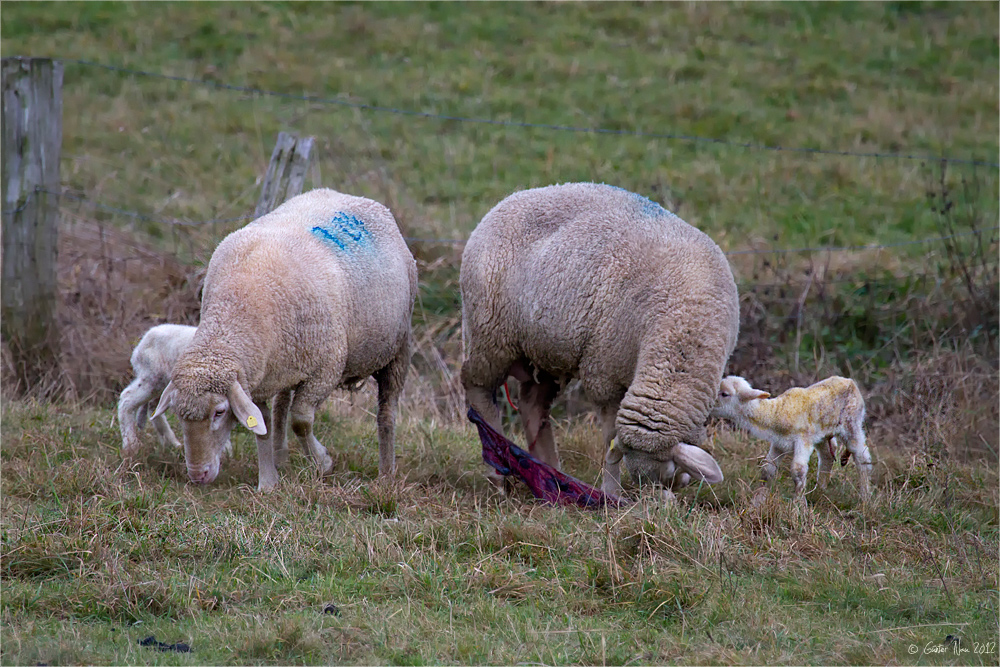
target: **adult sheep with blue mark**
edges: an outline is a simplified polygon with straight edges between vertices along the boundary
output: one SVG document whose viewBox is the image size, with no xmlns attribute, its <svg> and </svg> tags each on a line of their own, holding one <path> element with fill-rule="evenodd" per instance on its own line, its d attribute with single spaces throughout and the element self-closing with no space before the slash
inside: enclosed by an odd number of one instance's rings
<svg viewBox="0 0 1000 667">
<path fill-rule="evenodd" d="M 702 448 L 705 422 L 738 334 L 739 312 L 736 283 L 724 254 L 707 235 L 646 198 L 616 187 L 590 183 L 570 183 L 517 192 L 497 204 L 476 227 L 464 249 L 460 278 L 465 356 L 461 374 L 468 402 L 500 432 L 500 413 L 496 397 L 498 389 L 510 375 L 520 380 L 519 411 L 530 453 L 558 469 L 559 459 L 549 419 L 550 405 L 569 378 L 579 378 L 584 394 L 599 410 L 606 451 L 603 490 L 608 493 L 620 492 L 620 462 L 634 475 L 663 485 L 665 499 L 673 500 L 673 490 L 694 481 L 719 482 L 724 477 L 715 459 Z"/>
<path fill-rule="evenodd" d="M 323 474 L 333 467 L 329 454 L 313 433 L 315 412 L 335 388 L 351 388 L 373 375 L 378 386 L 379 475 L 391 475 L 395 472 L 394 419 L 410 360 L 410 320 L 417 287 L 416 265 L 388 208 L 375 201 L 320 188 L 293 198 L 224 239 L 212 255 L 205 278 L 201 316 L 197 332 L 176 365 L 153 417 L 171 408 L 181 420 L 187 469 L 191 481 L 210 484 L 218 475 L 225 434 L 235 420 L 257 434 L 259 491 L 271 490 L 277 483 L 268 398 L 294 390 L 289 417 L 292 429 Z"/>
</svg>

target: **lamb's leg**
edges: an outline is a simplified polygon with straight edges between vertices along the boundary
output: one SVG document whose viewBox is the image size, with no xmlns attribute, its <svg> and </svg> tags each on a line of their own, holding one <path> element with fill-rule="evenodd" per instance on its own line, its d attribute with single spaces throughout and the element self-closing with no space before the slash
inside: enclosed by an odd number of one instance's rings
<svg viewBox="0 0 1000 667">
<path fill-rule="evenodd" d="M 777 464 L 780 457 L 781 453 L 777 445 L 772 443 L 766 456 L 761 468 L 761 478 L 766 482 L 772 481 L 777 473 Z"/>
<path fill-rule="evenodd" d="M 292 390 L 285 390 L 275 396 L 272 403 L 272 421 L 273 427 L 271 431 L 275 462 L 277 466 L 283 466 L 289 461 L 289 453 L 287 441 L 286 423 L 291 404 Z"/>
<path fill-rule="evenodd" d="M 292 401 L 291 416 L 291 428 L 304 448 L 308 450 L 321 476 L 327 474 L 333 468 L 333 462 L 326 448 L 318 441 L 313 432 L 316 406 L 323 401 L 317 398 L 315 404 L 309 401 L 310 394 L 303 390 L 297 390 Z"/>
<path fill-rule="evenodd" d="M 409 354 L 408 349 L 404 349 L 389 365 L 374 374 L 378 387 L 378 401 L 377 422 L 379 446 L 379 476 L 393 476 L 396 471 L 396 464 L 394 442 L 394 424 L 399 399 L 404 383 L 409 364 Z"/>
<path fill-rule="evenodd" d="M 123 454 L 131 455 L 137 452 L 141 445 L 137 420 L 137 414 L 149 401 L 159 397 L 154 384 L 140 377 L 135 379 L 122 393 L 118 405 L 118 415 L 123 444 Z M 162 392 L 163 387 L 159 387 Z"/>
<path fill-rule="evenodd" d="M 528 444 L 528 451 L 538 459 L 559 470 L 560 464 L 551 424 L 549 410 L 560 388 L 553 378 L 539 373 L 539 380 L 530 379 L 521 382 L 519 397 L 519 414 Z"/>
<path fill-rule="evenodd" d="M 142 432 L 145 428 L 148 418 L 150 408 L 155 409 L 157 405 L 151 405 L 152 402 L 148 402 L 141 405 L 136 412 L 136 419 L 135 424 L 138 431 Z"/>
<path fill-rule="evenodd" d="M 279 478 L 274 462 L 274 454 L 271 429 L 271 411 L 265 402 L 255 403 L 263 417 L 264 424 L 267 431 L 266 435 L 256 437 L 258 461 L 258 492 L 270 492 L 278 483 Z"/>
<path fill-rule="evenodd" d="M 805 441 L 801 439 L 797 439 L 794 444 L 793 459 L 790 468 L 791 473 L 795 486 L 795 494 L 796 498 L 804 496 L 807 480 L 809 459 L 812 453 L 813 447 Z"/>
<path fill-rule="evenodd" d="M 833 436 L 831 436 L 818 444 L 818 450 L 819 457 L 818 466 L 818 484 L 821 489 L 826 489 L 828 485 L 833 467 L 836 459 L 835 452 L 837 445 L 837 439 Z"/>
<path fill-rule="evenodd" d="M 176 448 L 183 448 L 182 443 L 177 439 L 168 422 L 165 414 L 161 414 L 151 421 L 158 435 L 161 442 Z"/>
<path fill-rule="evenodd" d="M 870 481 L 872 466 L 872 460 L 870 452 L 866 444 L 866 437 L 863 429 L 859 424 L 851 428 L 846 441 L 847 448 L 853 457 L 859 473 L 859 487 L 863 499 L 868 500 L 871 495 Z"/>
<path fill-rule="evenodd" d="M 602 434 L 605 454 L 602 481 L 602 491 L 607 494 L 620 495 L 623 491 L 620 480 L 620 472 L 623 455 L 621 448 L 611 449 L 616 433 L 616 427 L 615 423 L 618 406 L 611 408 L 602 408 L 601 413 Z"/>
</svg>

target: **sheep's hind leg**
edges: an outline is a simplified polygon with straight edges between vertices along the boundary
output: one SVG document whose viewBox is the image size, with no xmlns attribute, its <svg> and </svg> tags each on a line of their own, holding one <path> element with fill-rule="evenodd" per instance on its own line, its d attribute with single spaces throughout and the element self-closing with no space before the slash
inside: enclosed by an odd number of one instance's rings
<svg viewBox="0 0 1000 667">
<path fill-rule="evenodd" d="M 377 423 L 379 447 L 379 476 L 391 476 L 395 474 L 396 467 L 394 435 L 395 418 L 401 393 L 409 363 L 409 352 L 405 350 L 400 355 L 384 368 L 374 374 L 378 387 L 378 400 Z"/>
<path fill-rule="evenodd" d="M 131 455 L 138 451 L 141 445 L 139 433 L 144 423 L 144 420 L 141 427 L 138 420 L 140 411 L 147 410 L 146 406 L 148 402 L 158 397 L 155 386 L 142 378 L 136 378 L 121 394 L 118 406 L 118 415 L 123 444 L 123 452 L 127 455 Z"/>
<path fill-rule="evenodd" d="M 529 452 L 538 459 L 559 470 L 560 464 L 551 424 L 549 411 L 559 389 L 558 385 L 552 377 L 539 373 L 539 380 L 530 379 L 521 382 L 519 397 L 519 414 L 528 444 Z"/>
<path fill-rule="evenodd" d="M 292 398 L 292 390 L 285 390 L 276 395 L 272 402 L 272 422 L 273 426 L 270 431 L 273 445 L 275 462 L 277 466 L 284 466 L 289 460 L 286 426 Z"/>
<path fill-rule="evenodd" d="M 302 445 L 310 454 L 320 474 L 325 475 L 332 470 L 333 462 L 327 450 L 314 435 L 313 428 L 316 406 L 309 401 L 306 392 L 297 390 L 292 402 L 291 415 L 291 426 L 293 431 Z"/>
</svg>

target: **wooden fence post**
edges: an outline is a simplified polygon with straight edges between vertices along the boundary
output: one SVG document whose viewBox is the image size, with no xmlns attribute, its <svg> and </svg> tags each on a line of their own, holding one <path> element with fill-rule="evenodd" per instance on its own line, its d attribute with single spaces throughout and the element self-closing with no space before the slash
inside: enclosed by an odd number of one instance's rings
<svg viewBox="0 0 1000 667">
<path fill-rule="evenodd" d="M 254 212 L 254 219 L 265 214 L 288 199 L 301 193 L 309 163 L 311 149 L 314 141 L 314 137 L 300 138 L 293 133 L 280 132 L 266 173 L 263 181 L 261 194 Z"/>
<path fill-rule="evenodd" d="M 8 344 L 21 390 L 33 391 L 59 364 L 59 335 L 56 319 L 57 297 L 57 269 L 56 262 L 60 181 L 59 167 L 62 132 L 62 98 L 63 64 L 52 59 L 10 57 L 2 59 L 2 153 L 0 157 L 2 176 L 2 283 L 0 287 L 0 331 Z"/>
</svg>

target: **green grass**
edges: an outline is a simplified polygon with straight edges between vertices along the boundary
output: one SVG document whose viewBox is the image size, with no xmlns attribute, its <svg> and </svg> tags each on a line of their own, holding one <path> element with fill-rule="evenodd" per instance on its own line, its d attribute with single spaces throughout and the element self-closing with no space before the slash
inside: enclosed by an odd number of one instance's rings
<svg viewBox="0 0 1000 667">
<path fill-rule="evenodd" d="M 10 2 L 2 15 L 2 53 L 84 59 L 142 70 L 287 93 L 454 116 L 710 137 L 734 142 L 836 150 L 946 155 L 996 162 L 998 147 L 997 6 L 991 3 L 927 4 L 634 4 L 198 3 L 103 3 L 55 4 Z M 934 221 L 925 204 L 924 165 L 910 160 L 804 155 L 677 140 L 601 135 L 445 121 L 229 91 L 66 63 L 63 179 L 67 185 L 131 210 L 202 220 L 249 212 L 278 130 L 291 129 L 318 136 L 318 182 L 386 201 L 412 236 L 464 237 L 489 208 L 515 189 L 576 180 L 606 181 L 651 196 L 711 234 L 728 250 L 766 239 L 780 247 L 899 242 L 934 234 Z M 997 169 L 979 167 L 984 220 L 997 219 Z M 194 254 L 205 260 L 210 243 Z"/>
<path fill-rule="evenodd" d="M 908 645 L 940 644 L 951 633 L 967 644 L 997 641 L 998 520 L 995 469 L 952 462 L 934 467 L 891 454 L 879 458 L 876 499 L 866 507 L 857 498 L 853 468 L 837 471 L 827 492 L 813 491 L 806 509 L 789 501 L 790 481 L 783 476 L 765 505 L 751 507 L 747 490 L 761 446 L 724 434 L 717 440 L 728 480 L 712 489 L 685 492 L 678 507 L 665 507 L 648 497 L 629 510 L 605 515 L 538 505 L 523 493 L 499 502 L 479 472 L 478 444 L 472 430 L 408 424 L 400 432 L 400 484 L 379 483 L 373 423 L 323 418 L 317 433 L 335 455 L 333 479 L 317 480 L 304 456 L 294 455 L 276 492 L 262 497 L 252 488 L 257 474 L 249 438 L 237 438 L 237 453 L 216 483 L 205 488 L 186 484 L 181 453 L 151 446 L 139 462 L 122 463 L 110 411 L 7 402 L 3 417 L 2 664 L 247 664 L 391 663 L 396 664 L 610 664 L 671 662 L 725 664 L 992 664 L 996 654 L 908 656 Z M 568 468 L 588 480 L 598 476 L 595 427 L 576 421 L 562 435 Z M 159 653 L 136 644 L 151 633 L 163 642 L 188 642 L 193 654 Z M 332 603 L 340 615 L 323 612 Z"/>
<path fill-rule="evenodd" d="M 967 238 L 954 256 L 939 244 L 903 246 L 880 252 L 731 257 L 745 303 L 741 340 L 730 366 L 772 390 L 838 371 L 866 384 L 869 435 L 878 459 L 875 501 L 861 505 L 852 468 L 837 470 L 830 490 L 811 492 L 806 510 L 791 503 L 787 476 L 762 507 L 748 503 L 761 445 L 722 431 L 713 442 L 727 481 L 710 489 L 687 490 L 673 509 L 646 498 L 629 511 L 605 516 L 538 505 L 523 491 L 501 503 L 484 479 L 476 436 L 461 420 L 458 247 L 415 243 L 422 281 L 414 318 L 416 348 L 399 431 L 400 484 L 379 483 L 370 386 L 352 398 L 336 395 L 317 427 L 336 464 L 332 478 L 317 481 L 304 458 L 295 453 L 275 494 L 257 495 L 254 446 L 245 431 L 214 485 L 189 486 L 181 453 L 151 446 L 137 462 L 122 462 L 110 400 L 127 376 L 128 348 L 150 322 L 196 318 L 198 267 L 235 223 L 176 229 L 63 198 L 65 219 L 102 233 L 65 237 L 63 292 L 80 298 L 66 302 L 67 367 L 84 367 L 75 391 L 91 401 L 41 404 L 4 397 L 0 459 L 0 664 L 443 664 L 996 664 L 996 653 L 972 652 L 998 640 L 998 536 L 995 234 L 979 249 Z M 691 136 L 796 148 L 998 159 L 998 6 L 994 3 L 3 3 L 0 53 L 82 60 L 276 92 L 461 117 Z M 464 239 L 490 207 L 516 189 L 577 180 L 605 181 L 645 194 L 711 234 L 725 250 L 899 243 L 995 224 L 1000 213 L 997 168 L 950 164 L 941 182 L 937 165 L 914 160 L 755 150 L 729 144 L 466 123 L 227 90 L 66 62 L 61 173 L 64 186 L 83 198 L 158 217 L 203 221 L 251 213 L 278 130 L 316 135 L 310 184 L 328 186 L 387 203 L 407 236 Z M 555 409 L 562 459 L 569 473 L 593 482 L 599 475 L 598 435 L 572 391 Z M 135 245 L 178 256 L 186 266 L 128 267 Z M 161 641 L 190 643 L 193 654 L 160 653 L 136 643 L 152 633 Z M 970 653 L 929 653 L 953 634 Z M 955 208 L 944 217 L 931 209 L 946 191 Z M 964 292 L 962 266 L 973 269 L 974 287 Z"/>
</svg>

